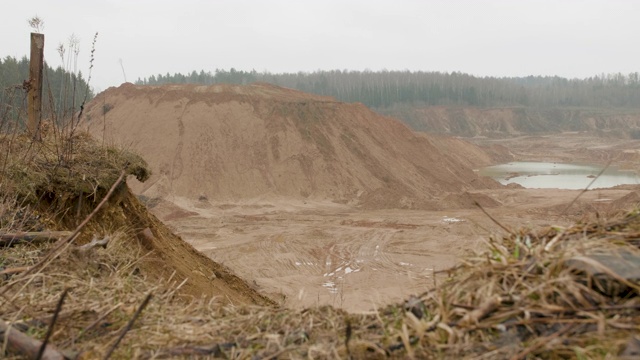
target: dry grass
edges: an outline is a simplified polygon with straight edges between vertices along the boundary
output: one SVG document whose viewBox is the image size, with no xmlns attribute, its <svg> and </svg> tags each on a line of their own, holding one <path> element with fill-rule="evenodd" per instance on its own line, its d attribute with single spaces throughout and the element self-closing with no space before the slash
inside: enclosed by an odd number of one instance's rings
<svg viewBox="0 0 640 360">
<path fill-rule="evenodd" d="M 439 288 L 424 295 L 427 319 L 439 319 L 427 333 L 428 340 L 422 342 L 443 350 L 449 356 L 482 355 L 498 358 L 601 358 L 618 354 L 632 335 L 637 334 L 640 329 L 640 286 L 637 278 L 627 279 L 609 264 L 597 260 L 599 256 L 635 256 L 635 266 L 639 265 L 640 220 L 637 211 L 628 215 L 623 219 L 607 223 L 578 224 L 568 229 L 548 229 L 540 233 L 518 233 L 505 237 L 487 240 L 487 250 L 478 256 L 465 259 L 459 268 L 452 272 L 448 282 Z M 598 269 L 596 277 L 587 268 Z"/>
<path fill-rule="evenodd" d="M 265 307 L 238 307 L 223 305 L 220 299 L 196 299 L 179 296 L 180 284 L 170 280 L 163 283 L 154 283 L 140 274 L 137 266 L 145 260 L 144 251 L 133 243 L 127 234 L 114 234 L 107 249 L 95 249 L 85 256 L 71 250 L 40 272 L 29 276 L 6 293 L 1 301 L 0 312 L 6 320 L 15 321 L 13 326 L 37 338 L 43 337 L 56 304 L 64 289 L 71 289 L 64 304 L 51 341 L 59 347 L 81 352 L 84 358 L 100 357 L 113 343 L 146 295 L 152 293 L 153 297 L 132 330 L 128 333 L 114 354 L 114 358 L 151 358 L 175 356 L 180 353 L 209 353 L 213 355 L 229 354 L 232 358 L 248 358 L 255 354 L 272 354 L 283 351 L 299 352 L 314 331 L 332 334 L 343 333 L 344 322 L 338 319 L 345 314 L 328 307 L 306 311 L 302 314 Z M 45 249 L 38 249 L 28 245 L 19 245 L 5 250 L 2 255 L 4 267 L 34 264 Z M 321 342 L 327 344 L 312 350 L 319 354 L 332 347 L 331 343 L 340 339 L 335 336 L 326 336 Z M 12 280 L 5 279 L 2 286 Z M 93 324 L 90 330 L 84 331 Z"/>
<path fill-rule="evenodd" d="M 301 311 L 274 308 L 224 305 L 219 300 L 180 296 L 180 284 L 172 280 L 156 282 L 144 277 L 137 268 L 146 260 L 144 250 L 125 232 L 114 232 L 106 249 L 97 248 L 83 256 L 71 248 L 39 273 L 30 275 L 0 299 L 0 314 L 17 328 L 37 338 L 43 338 L 57 301 L 64 289 L 70 289 L 50 343 L 90 358 L 101 357 L 115 341 L 147 294 L 153 294 L 153 298 L 113 354 L 113 358 L 163 358 L 187 356 L 244 359 L 301 358 L 476 358 L 614 358 L 624 350 L 631 337 L 640 333 L 640 287 L 637 280 L 626 280 L 600 262 L 601 270 L 610 274 L 609 280 L 598 280 L 575 268 L 576 261 L 593 255 L 618 253 L 622 250 L 639 255 L 640 216 L 636 211 L 617 221 L 600 224 L 579 224 L 567 229 L 549 229 L 539 234 L 523 233 L 487 240 L 487 251 L 464 260 L 438 287 L 403 304 L 394 305 L 366 314 L 349 314 L 331 307 L 314 308 Z M 36 263 L 47 249 L 21 245 L 3 250 L 1 263 L 5 268 Z M 11 278 L 4 278 L 1 285 L 11 282 Z"/>
<path fill-rule="evenodd" d="M 35 203 L 54 193 L 59 197 L 77 197 L 83 194 L 99 196 L 99 190 L 108 189 L 118 177 L 123 169 L 127 168 L 128 174 L 134 175 L 142 182 L 151 175 L 146 162 L 138 155 L 111 147 L 101 147 L 87 134 L 79 133 L 70 138 L 60 139 L 53 136 L 47 137 L 41 142 L 32 142 L 26 135 L 0 134 L 0 188 L 4 194 L 11 194 L 22 201 Z"/>
</svg>

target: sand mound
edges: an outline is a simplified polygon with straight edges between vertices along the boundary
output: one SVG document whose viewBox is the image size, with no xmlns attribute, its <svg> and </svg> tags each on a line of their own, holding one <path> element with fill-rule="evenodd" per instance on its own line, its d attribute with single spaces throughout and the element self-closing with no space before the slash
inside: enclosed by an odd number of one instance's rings
<svg viewBox="0 0 640 360">
<path fill-rule="evenodd" d="M 376 114 L 360 104 L 346 104 L 327 98 L 264 84 L 245 86 L 218 85 L 214 86 L 178 85 L 150 87 L 125 84 L 117 88 L 111 88 L 97 96 L 86 108 L 87 127 L 96 138 L 120 144 L 141 154 L 155 172 L 145 184 L 130 182 L 134 191 L 150 197 L 164 197 L 171 195 L 220 201 L 231 201 L 270 196 L 332 200 L 343 203 L 357 204 L 372 208 L 438 208 L 443 194 L 499 186 L 493 181 L 480 178 L 451 153 L 444 153 L 427 137 L 415 134 L 399 121 Z"/>
<path fill-rule="evenodd" d="M 640 195 L 636 192 L 634 191 L 612 202 L 612 207 L 615 208 L 622 209 L 636 207 L 640 204 Z"/>
<path fill-rule="evenodd" d="M 609 201 L 602 201 L 594 203 L 593 205 L 595 209 L 599 214 L 610 217 L 617 216 L 623 213 L 629 209 L 633 209 L 637 208 L 640 204 L 640 194 L 636 191 L 632 191 L 627 194 L 619 198 Z"/>
</svg>

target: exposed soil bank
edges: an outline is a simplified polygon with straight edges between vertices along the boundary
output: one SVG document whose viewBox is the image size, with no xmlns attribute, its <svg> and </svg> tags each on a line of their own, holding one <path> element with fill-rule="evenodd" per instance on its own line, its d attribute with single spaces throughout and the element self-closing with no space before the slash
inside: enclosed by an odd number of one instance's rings
<svg viewBox="0 0 640 360">
<path fill-rule="evenodd" d="M 416 130 L 442 134 L 470 137 L 478 136 L 497 137 L 506 137 L 530 134 L 548 134 L 569 131 L 586 131 L 602 136 L 625 138 L 640 136 L 640 110 L 596 109 L 579 109 L 569 108 L 547 109 L 521 108 L 516 107 L 508 108 L 493 108 L 453 107 L 433 106 L 435 107 L 413 108 L 398 110 L 389 110 L 384 112 L 402 119 Z"/>
</svg>

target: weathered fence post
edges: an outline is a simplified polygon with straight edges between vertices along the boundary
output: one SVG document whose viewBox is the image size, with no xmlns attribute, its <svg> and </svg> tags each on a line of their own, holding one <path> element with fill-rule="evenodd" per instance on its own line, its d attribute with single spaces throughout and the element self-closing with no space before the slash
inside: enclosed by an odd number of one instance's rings
<svg viewBox="0 0 640 360">
<path fill-rule="evenodd" d="M 29 78 L 28 111 L 28 116 L 27 129 L 30 135 L 36 140 L 41 140 L 40 125 L 42 110 L 42 89 L 43 67 L 44 34 L 38 33 L 31 33 L 30 67 Z"/>
</svg>

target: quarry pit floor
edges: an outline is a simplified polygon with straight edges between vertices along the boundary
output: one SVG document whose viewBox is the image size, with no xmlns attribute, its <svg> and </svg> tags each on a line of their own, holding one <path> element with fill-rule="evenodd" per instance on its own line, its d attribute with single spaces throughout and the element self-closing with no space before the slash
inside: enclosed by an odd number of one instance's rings
<svg viewBox="0 0 640 360">
<path fill-rule="evenodd" d="M 478 208 L 431 211 L 394 209 L 368 210 L 329 201 L 275 198 L 266 197 L 238 202 L 219 202 L 173 197 L 169 197 L 151 210 L 185 240 L 207 256 L 231 269 L 259 291 L 286 307 L 297 308 L 320 305 L 330 305 L 354 312 L 365 312 L 424 292 L 444 280 L 443 271 L 455 265 L 461 255 L 481 250 L 487 237 L 503 235 L 506 231 Z M 639 185 L 628 185 L 610 189 L 572 190 L 506 188 L 477 191 L 494 199 L 502 205 L 484 209 L 503 226 L 510 229 L 540 229 L 550 226 L 566 227 L 584 218 L 610 217 L 634 206 L 638 201 Z M 610 160 L 617 166 L 635 169 L 640 141 L 604 138 L 575 133 L 544 136 L 529 136 L 507 139 L 469 139 L 479 145 L 499 144 L 507 147 L 518 161 L 598 162 L 605 164 Z"/>
</svg>

